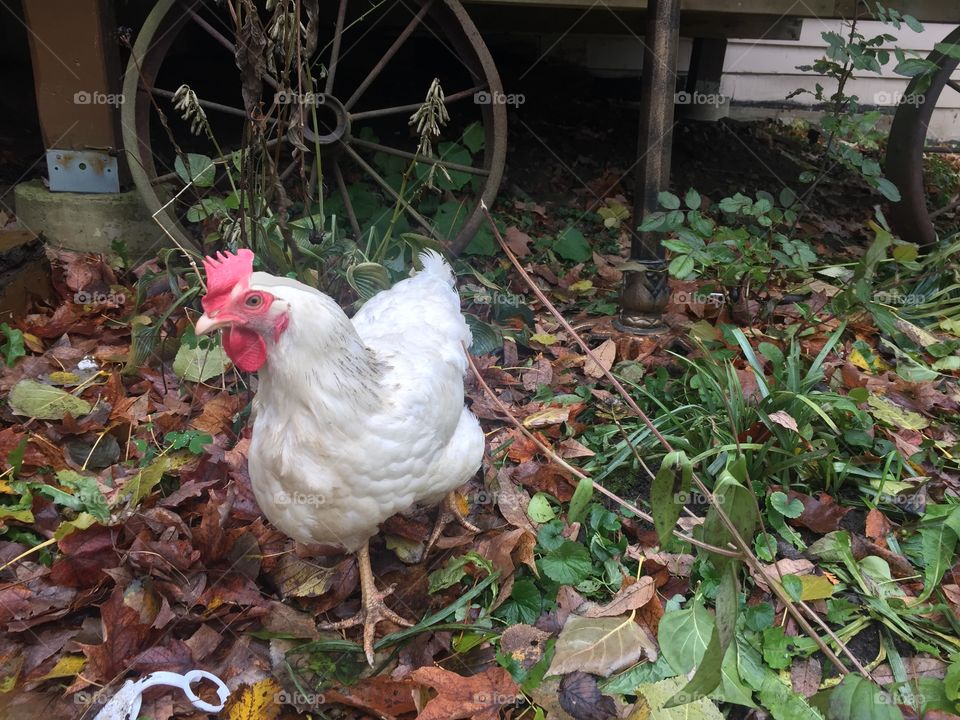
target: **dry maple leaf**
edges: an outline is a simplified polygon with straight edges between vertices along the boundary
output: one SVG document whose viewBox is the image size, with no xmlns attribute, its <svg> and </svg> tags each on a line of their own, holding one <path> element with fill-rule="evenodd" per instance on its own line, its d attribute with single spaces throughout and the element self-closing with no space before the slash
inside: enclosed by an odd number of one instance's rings
<svg viewBox="0 0 960 720">
<path fill-rule="evenodd" d="M 499 716 L 499 708 L 514 703 L 518 692 L 518 687 L 507 671 L 500 667 L 492 667 L 477 675 L 465 677 L 438 667 L 420 667 L 409 676 L 414 682 L 431 687 L 439 693 L 428 702 L 419 715 L 417 720 L 454 720 L 470 718 L 477 720 L 496 720 Z"/>
</svg>

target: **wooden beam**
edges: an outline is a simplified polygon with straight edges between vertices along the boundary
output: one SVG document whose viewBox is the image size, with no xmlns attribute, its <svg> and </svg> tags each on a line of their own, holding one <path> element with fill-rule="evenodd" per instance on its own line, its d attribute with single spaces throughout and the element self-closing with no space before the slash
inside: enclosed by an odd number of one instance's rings
<svg viewBox="0 0 960 720">
<path fill-rule="evenodd" d="M 113 22 L 113 6 L 111 0 L 24 0 L 23 5 L 28 32 L 39 117 L 45 147 L 81 150 L 113 150 L 121 147 L 119 128 L 120 82 L 118 43 Z"/>
<path fill-rule="evenodd" d="M 693 12 L 709 13 L 713 15 L 767 15 L 776 18 L 820 18 L 825 19 L 853 17 L 858 0 L 784 0 L 683 0 L 681 7 L 682 14 Z M 897 9 L 927 22 L 960 22 L 960 3 L 949 0 L 901 0 L 897 5 Z M 466 4 L 473 5 L 491 4 L 504 6 L 588 8 L 596 4 L 588 0 L 464 0 Z M 648 5 L 647 0 L 604 0 L 603 6 L 613 10 L 645 10 Z M 861 5 L 860 16 L 864 18 L 865 14 Z"/>
</svg>

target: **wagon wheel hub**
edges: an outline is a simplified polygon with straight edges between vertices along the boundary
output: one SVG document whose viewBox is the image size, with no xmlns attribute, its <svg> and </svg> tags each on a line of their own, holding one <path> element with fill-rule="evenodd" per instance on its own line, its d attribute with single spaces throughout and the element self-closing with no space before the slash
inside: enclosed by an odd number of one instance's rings
<svg viewBox="0 0 960 720">
<path fill-rule="evenodd" d="M 303 137 L 309 143 L 317 143 L 321 145 L 329 145 L 337 143 L 343 138 L 349 135 L 350 127 L 350 116 L 341 101 L 331 94 L 319 93 L 312 97 L 312 103 L 303 104 Z"/>
</svg>

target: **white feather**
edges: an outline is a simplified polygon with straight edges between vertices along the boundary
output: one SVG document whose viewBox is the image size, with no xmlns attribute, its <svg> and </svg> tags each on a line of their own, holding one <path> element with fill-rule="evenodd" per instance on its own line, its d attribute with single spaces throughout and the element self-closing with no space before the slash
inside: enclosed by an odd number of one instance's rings
<svg viewBox="0 0 960 720">
<path fill-rule="evenodd" d="M 470 333 L 462 315 L 451 269 L 439 254 L 428 252 L 421 256 L 423 270 L 370 299 L 351 321 L 332 299 L 298 282 L 257 273 L 250 283 L 289 305 L 290 323 L 277 342 L 268 342 L 268 361 L 260 371 L 253 436 L 249 457 L 251 481 L 260 507 L 276 527 L 302 542 L 337 544 L 353 553 L 391 516 L 418 504 L 435 504 L 479 469 L 485 440 L 475 416 L 464 405 L 463 377 L 467 367 L 462 344 L 470 345 Z"/>
</svg>

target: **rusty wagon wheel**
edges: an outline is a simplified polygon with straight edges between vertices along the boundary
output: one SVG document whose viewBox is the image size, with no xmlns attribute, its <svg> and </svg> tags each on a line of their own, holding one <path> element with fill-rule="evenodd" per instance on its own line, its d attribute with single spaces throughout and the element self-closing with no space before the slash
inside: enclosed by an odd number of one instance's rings
<svg viewBox="0 0 960 720">
<path fill-rule="evenodd" d="M 506 107 L 494 100 L 505 97 L 496 67 L 474 24 L 458 0 L 343 0 L 319 4 L 323 16 L 300 27 L 317 29 L 304 43 L 315 51 L 308 61 L 315 81 L 299 138 L 287 133 L 273 141 L 287 145 L 286 167 L 277 169 L 282 181 L 304 175 L 303 167 L 322 167 L 322 190 L 327 208 L 336 205 L 345 230 L 358 239 L 374 221 L 369 212 L 372 194 L 385 206 L 399 206 L 409 229 L 438 239 L 454 256 L 464 249 L 484 221 L 480 203 L 493 204 L 502 176 L 506 149 Z M 174 106 L 174 93 L 182 83 L 194 88 L 211 125 L 218 123 L 237 147 L 248 121 L 235 59 L 237 50 L 231 3 L 158 0 L 137 37 L 124 78 L 124 103 L 121 114 L 124 147 L 137 190 L 164 229 L 184 246 L 199 248 L 202 228 L 187 221 L 186 205 L 178 200 L 185 185 L 174 170 L 175 146 L 189 152 L 197 145 Z M 434 159 L 415 155 L 418 139 L 408 124 L 434 77 L 440 79 L 451 121 L 435 144 Z M 266 66 L 261 108 L 306 95 L 284 85 L 292 81 Z M 399 170 L 417 160 L 417 172 L 405 185 L 398 182 Z M 424 190 L 426 168 L 434 166 L 433 180 L 443 194 Z M 235 83 L 210 78 L 217 62 L 222 73 L 232 71 Z M 319 146 L 321 162 L 302 161 Z M 231 162 L 225 145 L 217 161 Z M 430 52 L 417 56 L 424 43 L 430 44 Z M 163 138 L 179 134 L 173 144 Z M 367 189 L 358 196 L 358 183 Z"/>
<path fill-rule="evenodd" d="M 935 50 L 927 58 L 938 67 L 933 73 L 915 77 L 909 84 L 905 93 L 906 101 L 898 107 L 890 132 L 885 167 L 887 177 L 896 184 L 901 194 L 901 200 L 891 206 L 890 218 L 894 228 L 903 238 L 929 248 L 937 242 L 937 234 L 929 212 L 923 172 L 923 159 L 929 125 L 941 93 L 946 89 L 960 93 L 960 83 L 950 78 L 960 63 L 960 59 Z M 960 47 L 960 26 L 944 39 L 944 43 Z"/>
</svg>

